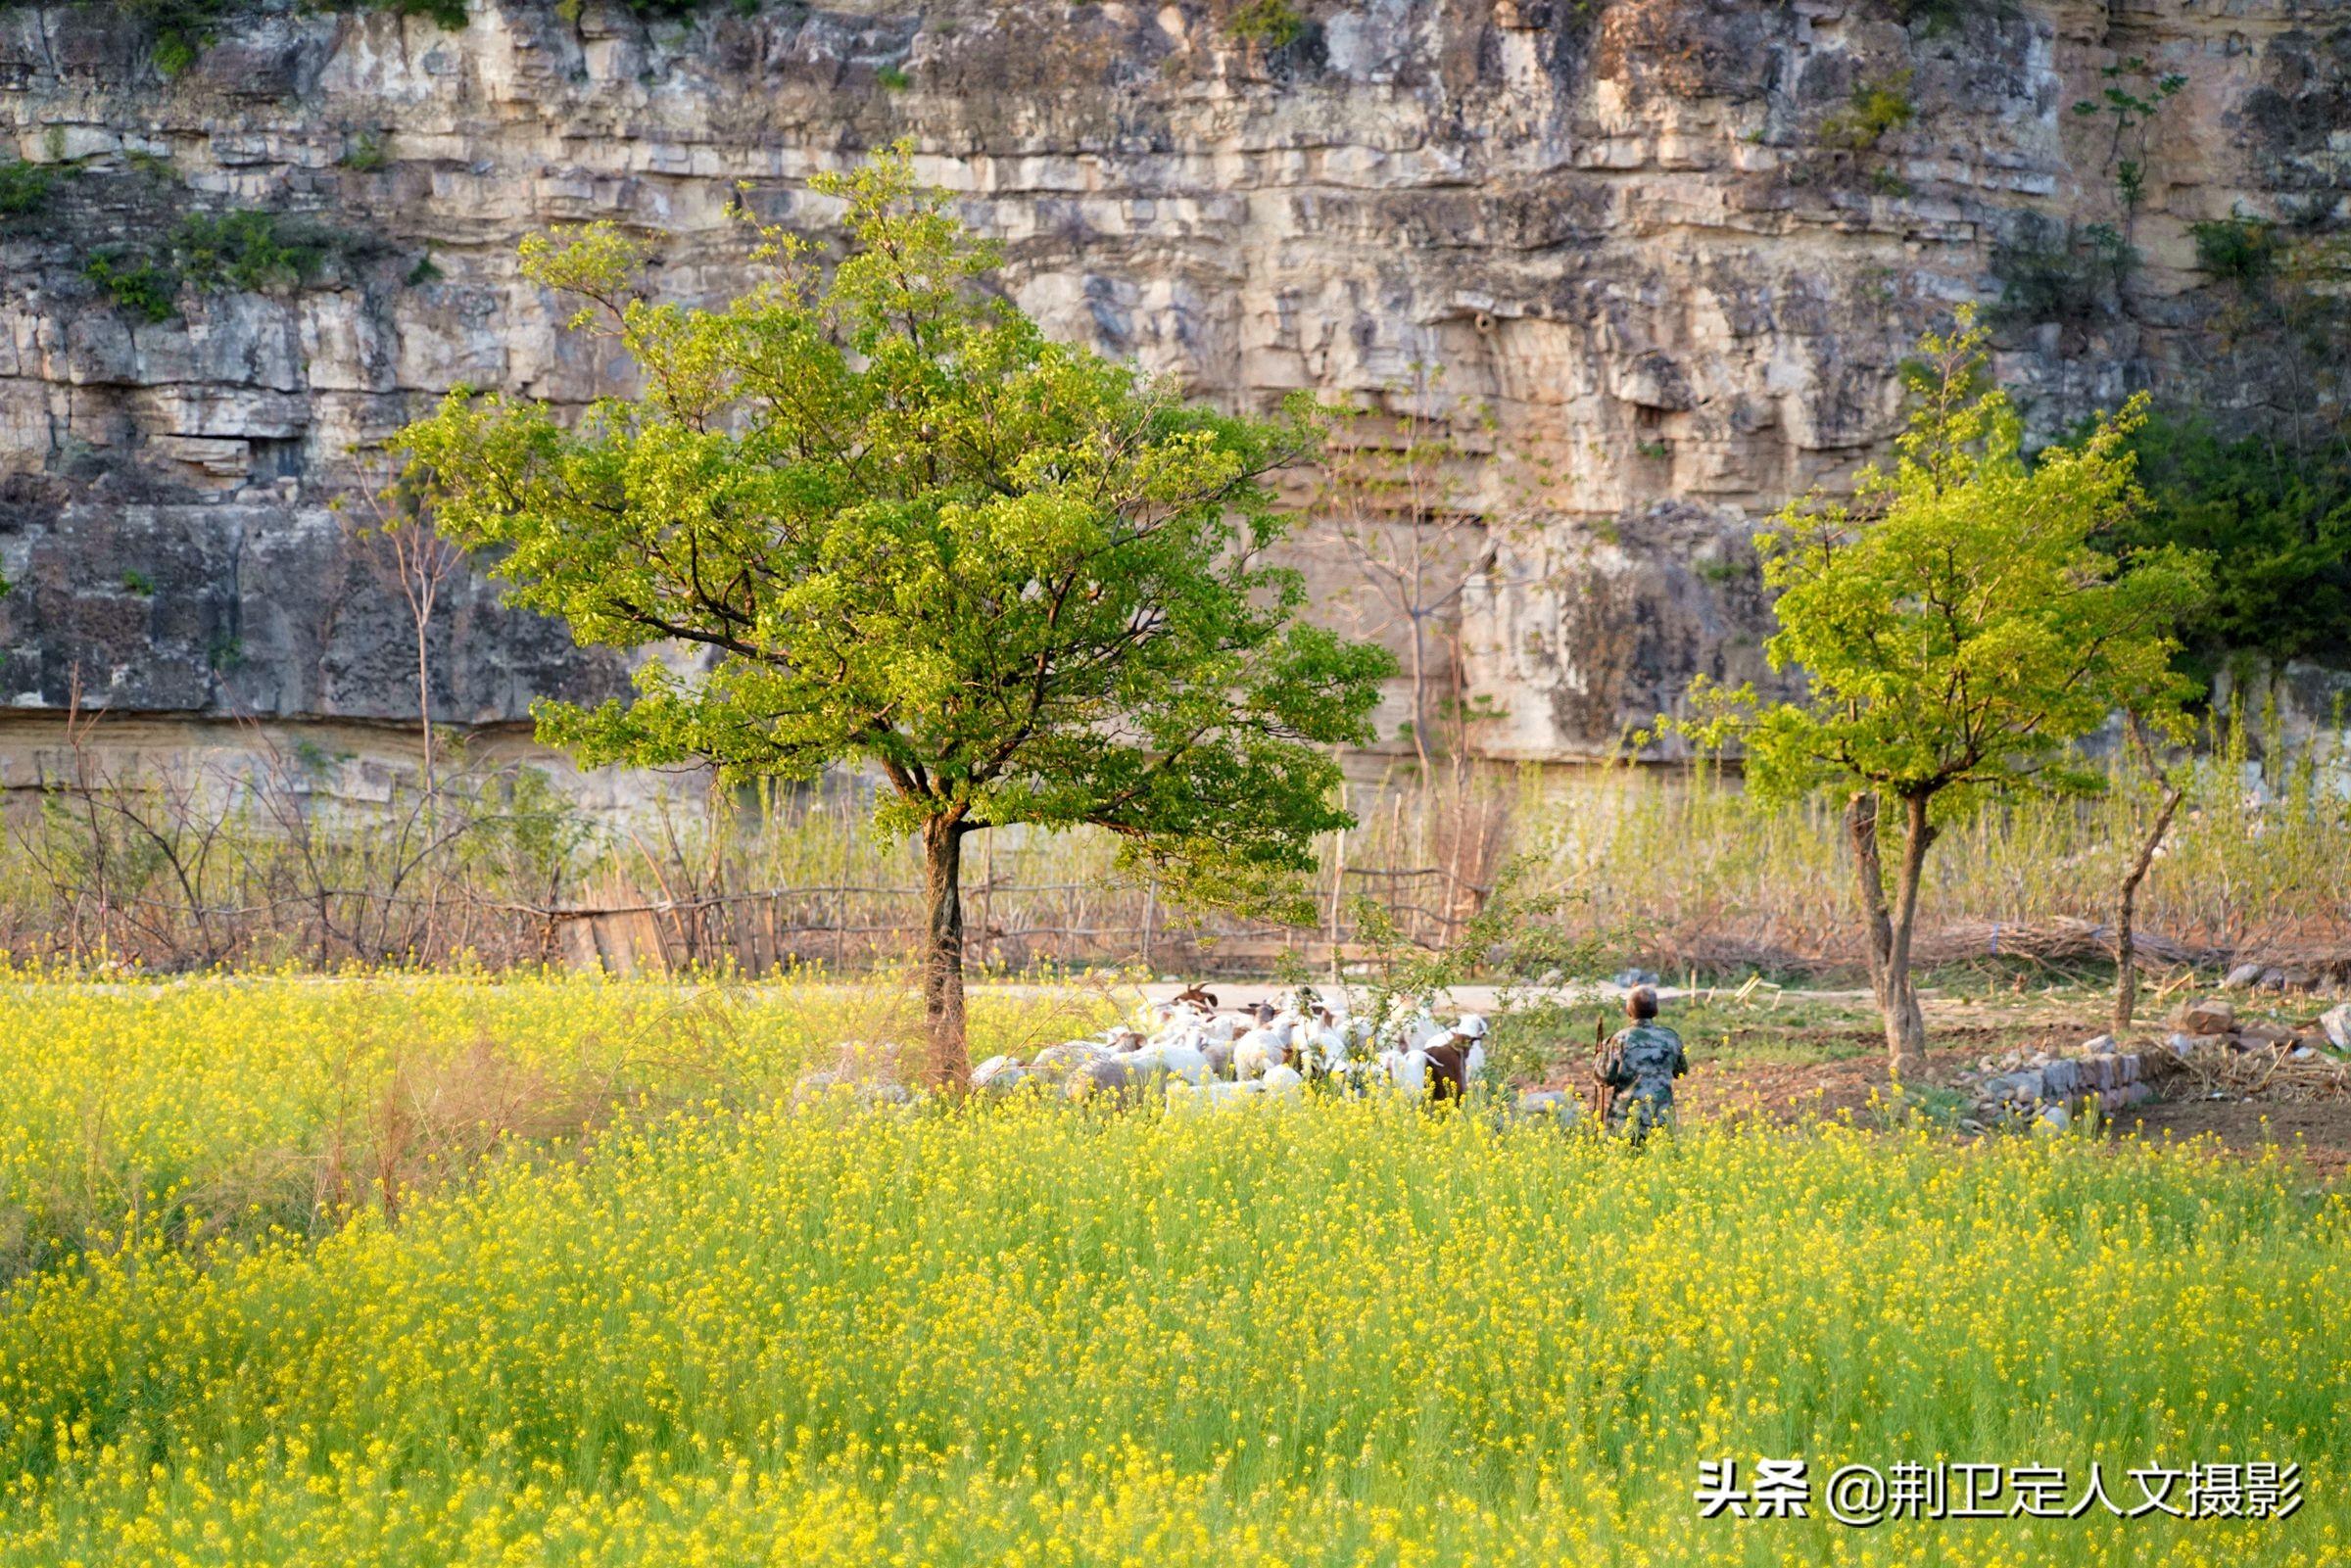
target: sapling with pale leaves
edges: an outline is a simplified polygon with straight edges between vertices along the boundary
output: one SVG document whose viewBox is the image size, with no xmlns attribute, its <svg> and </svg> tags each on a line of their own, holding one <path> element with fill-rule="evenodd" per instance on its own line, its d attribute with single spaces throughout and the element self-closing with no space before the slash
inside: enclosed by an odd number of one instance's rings
<svg viewBox="0 0 2351 1568">
<path fill-rule="evenodd" d="M 2074 744 L 2122 711 L 2176 736 L 2186 731 L 2181 705 L 2194 688 L 2172 668 L 2177 621 L 2205 592 L 2202 558 L 2166 546 L 2117 560 L 2100 544 L 2143 504 L 2127 440 L 2146 416 L 2144 395 L 2096 419 L 2080 439 L 2026 457 L 2020 419 L 2006 394 L 1983 381 L 1989 334 L 1964 311 L 1953 333 L 1927 335 L 1910 378 L 1917 403 L 1890 469 L 1865 468 L 1848 499 L 1810 495 L 1783 511 L 1756 539 L 1780 628 L 1765 645 L 1773 669 L 1803 671 L 1810 689 L 1800 700 L 1762 704 L 1752 689 L 1694 683 L 1688 716 L 1669 725 L 1705 745 L 1744 751 L 1749 789 L 1770 800 L 1828 790 L 1844 798 L 1875 990 L 1896 1077 L 1915 1077 L 1925 1067 L 1926 1034 L 1909 958 L 1927 854 L 1940 830 L 1993 795 L 2091 792 L 2105 781 Z M 1898 858 L 1890 890 L 1881 846 L 1887 814 L 1899 821 Z"/>
</svg>

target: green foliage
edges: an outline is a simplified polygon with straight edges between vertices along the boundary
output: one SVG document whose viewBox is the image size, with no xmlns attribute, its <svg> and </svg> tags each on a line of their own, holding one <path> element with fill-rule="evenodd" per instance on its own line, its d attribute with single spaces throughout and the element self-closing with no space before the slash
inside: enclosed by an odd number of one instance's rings
<svg viewBox="0 0 2351 1568">
<path fill-rule="evenodd" d="M 300 287 L 316 275 L 327 257 L 345 242 L 308 220 L 250 209 L 220 214 L 190 214 L 179 219 L 155 253 L 128 246 L 108 247 L 91 256 L 83 272 L 107 291 L 118 305 L 158 322 L 177 314 L 176 297 L 180 287 L 272 292 Z"/>
<path fill-rule="evenodd" d="M 189 284 L 200 289 L 224 287 L 257 292 L 296 288 L 315 274 L 327 254 L 327 245 L 311 224 L 253 209 L 215 214 L 192 214 L 182 217 L 167 241 L 174 266 Z"/>
<path fill-rule="evenodd" d="M 2274 223 L 2233 213 L 2229 218 L 2193 223 L 2191 230 L 2199 268 L 2214 278 L 2247 288 L 2268 279 L 2276 272 L 2285 246 Z"/>
<path fill-rule="evenodd" d="M 654 304 L 639 295 L 640 250 L 608 225 L 525 244 L 526 275 L 587 301 L 572 326 L 610 337 L 643 373 L 643 397 L 601 401 L 576 426 L 545 404 L 459 392 L 403 436 L 410 482 L 448 538 L 498 553 L 512 602 L 567 620 L 582 642 L 631 647 L 676 639 L 707 652 L 706 674 L 647 661 L 635 699 L 588 710 L 543 701 L 541 732 L 591 763 L 714 761 L 731 777 L 815 778 L 830 763 L 860 760 L 885 775 L 884 828 L 954 834 L 1007 823 L 1106 828 L 1170 885 L 1229 904 L 1257 878 L 1308 868 L 1311 835 L 1345 823 L 1329 744 L 1360 739 L 1388 657 L 1293 621 L 1304 589 L 1262 557 L 1285 529 L 1264 477 L 1304 449 L 1309 432 L 1187 407 L 1124 365 L 1046 340 L 1032 320 L 979 291 L 999 261 L 914 180 L 902 149 L 816 188 L 846 203 L 851 255 L 827 277 L 799 239 L 770 231 L 765 283 L 718 310 Z"/>
<path fill-rule="evenodd" d="M 240 17 L 255 14 L 260 9 L 248 0 L 115 0 L 121 12 L 151 29 L 150 57 L 167 79 L 182 74 L 216 37 L 221 27 Z M 467 24 L 466 0 L 330 0 L 319 9 L 350 11 L 387 11 L 400 16 L 429 17 L 447 30 L 461 30 Z"/>
<path fill-rule="evenodd" d="M 1744 746 L 1750 786 L 1765 802 L 1833 791 L 1845 796 L 1877 993 L 1898 1079 L 1925 1069 L 1925 1026 L 1909 966 L 1927 851 L 1945 825 L 1992 795 L 2090 793 L 2105 782 L 2072 748 L 2119 708 L 2175 738 L 2184 736 L 2190 683 L 2171 669 L 2175 625 L 2204 594 L 2204 562 L 2173 546 L 2149 546 L 2123 565 L 2096 545 L 2143 505 L 2126 441 L 2145 417 L 2143 394 L 2113 418 L 2102 414 L 2079 444 L 2023 459 L 2020 420 L 2003 393 L 1983 383 L 1990 335 L 1964 310 L 1955 334 L 1926 336 L 1919 403 L 1897 446 L 1895 471 L 1863 470 L 1851 501 L 1811 497 L 1787 509 L 1755 541 L 1780 626 L 1764 649 L 1775 671 L 1802 670 L 1810 688 L 1805 699 L 1760 705 L 1751 686 L 1727 691 L 1701 679 L 1691 688 L 1692 719 L 1675 726 L 1707 747 Z M 1889 797 L 1900 805 L 1902 853 L 1891 901 L 1886 889 L 1879 818 Z"/>
<path fill-rule="evenodd" d="M 0 163 L 0 217 L 18 217 L 33 215 L 43 208 L 61 175 L 72 172 L 54 165 L 12 160 Z"/>
<path fill-rule="evenodd" d="M 124 571 L 121 581 L 125 591 L 142 597 L 152 597 L 157 591 L 153 580 L 143 571 L 133 569 Z"/>
<path fill-rule="evenodd" d="M 156 323 L 169 320 L 177 314 L 176 297 L 180 279 L 171 269 L 142 258 L 134 260 L 120 250 L 96 253 L 85 261 L 83 274 L 107 292 L 116 305 Z"/>
<path fill-rule="evenodd" d="M 152 56 L 158 70 L 166 78 L 175 78 L 191 67 L 209 38 L 208 33 L 192 33 L 177 27 L 167 27 L 159 32 L 153 47 Z"/>
<path fill-rule="evenodd" d="M 1305 29 L 1305 19 L 1288 0 L 1246 0 L 1233 10 L 1226 23 L 1226 32 L 1237 41 L 1258 45 L 1270 51 L 1283 48 L 1296 41 Z"/>
<path fill-rule="evenodd" d="M 2004 17 L 2013 13 L 2012 0 L 1890 0 L 1890 8 L 1904 26 L 1917 25 L 1930 34 L 1947 31 L 1962 25 L 1972 16 Z"/>
<path fill-rule="evenodd" d="M 888 90 L 895 91 L 903 90 L 911 85 L 911 79 L 907 72 L 895 65 L 883 67 L 877 73 L 877 79 L 880 85 Z"/>
<path fill-rule="evenodd" d="M 361 0 L 357 9 L 387 9 L 404 16 L 423 16 L 436 22 L 443 29 L 453 31 L 464 29 L 468 21 L 466 0 Z"/>
<path fill-rule="evenodd" d="M 379 138 L 373 132 L 361 131 L 357 134 L 340 162 L 342 166 L 357 172 L 375 172 L 387 166 L 389 161 Z"/>
<path fill-rule="evenodd" d="M 2133 440 L 2151 504 L 2122 521 L 2114 535 L 2115 547 L 2127 555 L 2169 546 L 2208 553 L 2214 561 L 2212 596 L 2183 627 L 2191 668 L 2208 671 L 2234 652 L 2251 651 L 2276 660 L 2302 658 L 2341 659 L 2351 641 L 2351 454 L 2337 442 L 2307 452 L 2267 437 L 2228 439 L 2207 420 L 2192 417 L 2152 421 Z"/>
<path fill-rule="evenodd" d="M 1907 90 L 1913 73 L 1905 69 L 1889 78 L 1874 82 L 1855 82 L 1847 107 L 1823 120 L 1819 135 L 1826 144 L 1854 152 L 1864 152 L 1875 148 L 1886 135 L 1912 122 L 1917 112 Z"/>
<path fill-rule="evenodd" d="M 1996 313 L 2000 319 L 2025 324 L 2054 321 L 2077 326 L 2118 309 L 2120 290 L 2137 261 L 2136 252 L 2112 224 L 2089 224 L 2078 230 L 2069 228 L 2060 240 L 2048 240 L 2037 231 L 1995 250 L 1991 269 L 2003 286 Z"/>
<path fill-rule="evenodd" d="M 1904 799 L 1934 798 L 1945 812 L 1984 792 L 2097 787 L 2069 747 L 2120 707 L 2135 708 L 2177 734 L 2189 686 L 2169 668 L 2174 625 L 2204 594 L 2204 564 L 2176 546 L 2147 546 L 2122 566 L 2096 543 L 2128 524 L 2143 506 L 2127 443 L 2145 418 L 2143 398 L 2097 421 L 2081 443 L 2023 458 L 2020 421 L 2003 392 L 1982 388 L 1988 334 L 1964 315 L 1957 333 L 1924 339 L 1924 356 L 1937 369 L 1898 446 L 1894 471 L 1864 470 L 1851 502 L 1809 497 L 1756 537 L 1766 587 L 1777 591 L 1778 631 L 1765 645 L 1774 670 L 1802 669 L 1812 689 L 1806 700 L 1758 706 L 1751 689 L 1693 688 L 1699 720 L 1683 728 L 1708 745 L 1744 744 L 1750 784 L 1760 798 L 1793 798 L 1824 787 L 1876 788 Z"/>
<path fill-rule="evenodd" d="M 2098 99 L 2078 101 L 2073 107 L 2074 115 L 2085 119 L 2104 116 L 2113 127 L 2105 162 L 2114 167 L 2117 195 L 2128 220 L 2143 200 L 2146 176 L 2144 156 L 2147 128 L 2169 99 L 2184 88 L 2188 78 L 2175 72 L 2156 77 L 2141 91 L 2133 91 L 2123 83 L 2149 77 L 2151 69 L 2143 58 L 2132 57 L 2100 69 L 2106 85 Z"/>
<path fill-rule="evenodd" d="M 404 280 L 408 287 L 421 287 L 440 280 L 444 275 L 443 271 L 433 260 L 428 250 L 408 270 Z"/>
</svg>

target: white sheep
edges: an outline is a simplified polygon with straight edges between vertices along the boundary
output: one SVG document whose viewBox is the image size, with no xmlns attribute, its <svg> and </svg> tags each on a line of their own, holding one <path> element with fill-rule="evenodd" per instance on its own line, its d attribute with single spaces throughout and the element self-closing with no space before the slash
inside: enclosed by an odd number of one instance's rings
<svg viewBox="0 0 2351 1568">
<path fill-rule="evenodd" d="M 1295 1068 L 1282 1064 L 1268 1069 L 1261 1080 L 1261 1093 L 1267 1098 L 1296 1099 L 1304 1081 L 1303 1076 Z"/>
<path fill-rule="evenodd" d="M 1426 1053 L 1418 1050 L 1400 1050 L 1391 1048 L 1380 1053 L 1377 1062 L 1378 1069 L 1398 1091 L 1410 1097 L 1417 1098 L 1427 1094 L 1429 1060 Z"/>
<path fill-rule="evenodd" d="M 1243 1079 L 1253 1079 L 1287 1061 L 1289 1053 L 1287 1042 L 1277 1036 L 1269 1028 L 1260 1026 L 1246 1031 L 1234 1041 L 1232 1060 L 1236 1075 Z"/>
<path fill-rule="evenodd" d="M 1147 1072 L 1158 1072 L 1197 1083 L 1209 1081 L 1208 1058 L 1201 1049 L 1182 1037 L 1166 1037 L 1147 1043 L 1126 1056 L 1126 1060 Z"/>
</svg>

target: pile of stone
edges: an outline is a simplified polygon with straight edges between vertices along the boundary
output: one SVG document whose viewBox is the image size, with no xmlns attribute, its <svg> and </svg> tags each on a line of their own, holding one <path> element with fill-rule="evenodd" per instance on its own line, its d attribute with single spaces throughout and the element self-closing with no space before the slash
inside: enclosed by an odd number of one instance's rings
<svg viewBox="0 0 2351 1568">
<path fill-rule="evenodd" d="M 2001 1058 L 1984 1058 L 1974 1070 L 1959 1073 L 1959 1087 L 1974 1096 L 1971 1114 L 1961 1120 L 1962 1131 L 1983 1131 L 2004 1126 L 2055 1131 L 2065 1129 L 2094 1102 L 2105 1112 L 2157 1098 L 2159 1081 L 2175 1066 L 2153 1054 L 2122 1051 L 2110 1034 L 2084 1042 L 2075 1054 L 2013 1051 Z"/>
<path fill-rule="evenodd" d="M 2243 1052 L 2279 1050 L 2296 1060 L 2312 1060 L 2327 1049 L 2351 1050 L 2351 1003 L 2329 1010 L 2309 1029 L 2265 1021 L 2240 1019 L 2232 1003 L 2221 998 L 2205 998 L 2184 1004 L 2174 1016 L 2167 1043 L 2175 1055 L 2185 1057 L 2195 1052 L 2229 1050 Z"/>
<path fill-rule="evenodd" d="M 1959 1087 L 1973 1096 L 1972 1112 L 1961 1126 L 1971 1131 L 2008 1125 L 2054 1131 L 2070 1125 L 2093 1102 L 2108 1112 L 2158 1098 L 2165 1078 L 2186 1070 L 2193 1086 L 2232 1078 L 2212 1065 L 2258 1052 L 2265 1063 L 2319 1065 L 2351 1048 L 2351 1003 L 2330 1009 L 2313 1025 L 2301 1027 L 2242 1017 L 2226 998 L 2208 997 L 2186 1002 L 2170 1019 L 2162 1047 L 2126 1052 L 2110 1035 L 2099 1035 L 2068 1053 L 2015 1051 L 1999 1059 L 1985 1058 L 1974 1071 L 1960 1073 Z"/>
<path fill-rule="evenodd" d="M 2223 982 L 2224 988 L 2231 990 L 2266 990 L 2283 992 L 2308 992 L 2319 988 L 2323 977 L 2321 971 L 2307 967 L 2265 965 L 2255 961 L 2238 965 L 2230 971 Z"/>
</svg>

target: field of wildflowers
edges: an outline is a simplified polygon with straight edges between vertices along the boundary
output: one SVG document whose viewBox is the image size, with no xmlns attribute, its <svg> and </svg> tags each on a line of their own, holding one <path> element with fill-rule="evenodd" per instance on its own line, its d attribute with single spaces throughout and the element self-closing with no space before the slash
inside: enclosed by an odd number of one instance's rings
<svg viewBox="0 0 2351 1568">
<path fill-rule="evenodd" d="M 458 974 L 264 975 L 180 982 L 85 983 L 70 974 L 0 973 L 0 1281 L 74 1257 L 91 1238 L 109 1247 L 154 1234 L 173 1244 L 282 1231 L 313 1237 L 335 1228 L 352 1206 L 381 1206 L 515 1148 L 574 1146 L 592 1128 L 686 1103 L 744 1108 L 789 1090 L 806 1069 L 833 1067 L 840 1041 L 908 1039 L 919 1034 L 920 1002 L 888 974 L 838 985 L 816 977 L 764 985 L 685 984 L 554 974 L 523 979 Z M 1061 995 L 974 991 L 974 1046 L 1022 1050 L 1094 1027 L 1111 1006 L 1100 993 L 1074 986 Z"/>
<path fill-rule="evenodd" d="M 1954 1143 L 1923 1131 L 1694 1127 L 1639 1152 L 1549 1128 L 1370 1102 L 1311 1102 L 1213 1117 L 1012 1102 L 947 1111 L 792 1101 L 788 1084 L 857 1003 L 828 989 L 705 993 L 583 982 L 269 981 L 103 993 L 24 979 L 0 991 L 0 1175 L 10 1212 L 61 1239 L 21 1259 L 0 1320 L 0 1559 L 13 1564 L 449 1563 L 2337 1563 L 2351 1556 L 2342 1456 L 2351 1452 L 2351 1212 L 2286 1165 L 2073 1138 Z M 1723 1456 L 1871 1462 L 1959 1460 L 2069 1467 L 2272 1460 L 2303 1463 L 2305 1504 L 2287 1520 L 2054 1519 L 1845 1527 L 1826 1520 L 1698 1518 L 1697 1461 Z M 564 1100 L 570 1131 L 513 1129 L 456 1179 L 411 1183 L 398 1203 L 360 1185 L 292 1223 L 135 1223 L 108 1180 L 159 1212 L 281 1150 L 324 1150 L 336 1106 L 399 1103 L 404 1062 L 460 1060 L 483 1045 L 604 1096 Z M 999 1039 L 1054 1026 L 1043 1003 L 1003 1001 L 979 1025 Z M 67 1246 L 67 1188 L 98 1193 L 91 1225 Z M 110 1106 L 112 1143 L 86 1141 L 91 1105 Z"/>
</svg>

